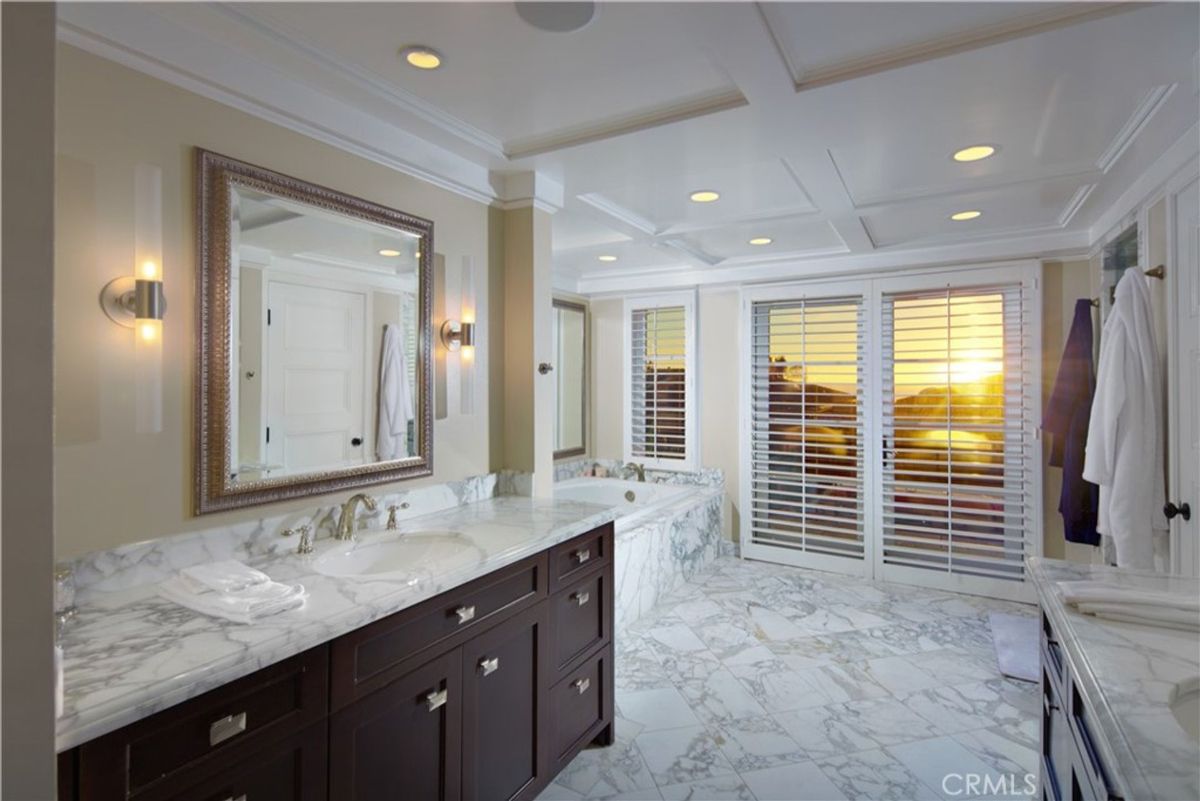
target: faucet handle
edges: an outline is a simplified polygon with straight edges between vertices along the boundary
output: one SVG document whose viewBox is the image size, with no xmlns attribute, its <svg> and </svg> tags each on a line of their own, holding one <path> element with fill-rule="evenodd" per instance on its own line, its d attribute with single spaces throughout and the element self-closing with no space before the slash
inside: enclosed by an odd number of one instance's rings
<svg viewBox="0 0 1200 801">
<path fill-rule="evenodd" d="M 312 529 L 310 525 L 306 524 L 293 528 L 286 528 L 281 532 L 282 536 L 289 537 L 299 533 L 299 539 L 296 552 L 298 554 L 310 554 L 314 551 L 313 539 L 311 535 Z"/>
</svg>

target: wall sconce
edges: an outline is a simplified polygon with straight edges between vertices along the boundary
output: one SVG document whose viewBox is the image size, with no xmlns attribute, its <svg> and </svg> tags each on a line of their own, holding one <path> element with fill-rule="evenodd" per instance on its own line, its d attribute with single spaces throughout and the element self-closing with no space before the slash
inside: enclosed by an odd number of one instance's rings
<svg viewBox="0 0 1200 801">
<path fill-rule="evenodd" d="M 474 383 L 476 331 L 476 306 L 472 259 L 464 256 L 461 274 L 460 285 L 461 298 L 460 305 L 460 320 L 447 319 L 441 326 L 440 337 L 443 344 L 449 352 L 458 352 L 460 363 L 460 405 L 462 415 L 474 414 Z"/>
<path fill-rule="evenodd" d="M 140 433 L 159 433 L 162 429 L 162 356 L 163 338 L 162 321 L 166 306 L 162 282 L 162 188 L 161 169 L 153 165 L 139 164 L 135 167 L 134 206 L 134 275 L 114 279 L 103 288 L 100 299 L 102 308 L 113 322 L 134 330 L 134 383 L 136 431 Z"/>
</svg>

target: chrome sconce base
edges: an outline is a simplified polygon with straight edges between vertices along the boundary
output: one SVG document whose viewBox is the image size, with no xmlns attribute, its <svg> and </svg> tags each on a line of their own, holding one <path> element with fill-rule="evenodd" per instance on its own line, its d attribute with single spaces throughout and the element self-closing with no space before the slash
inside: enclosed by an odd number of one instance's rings
<svg viewBox="0 0 1200 801">
<path fill-rule="evenodd" d="M 464 346 L 475 346 L 475 323 L 461 322 L 453 320 L 447 320 L 442 325 L 440 331 L 440 339 L 445 348 L 450 351 L 457 351 Z"/>
<path fill-rule="evenodd" d="M 114 279 L 104 286 L 100 295 L 100 305 L 110 320 L 124 327 L 133 328 L 137 319 L 148 319 L 161 320 L 165 314 L 166 304 L 161 281 L 145 280 L 127 276 Z"/>
</svg>

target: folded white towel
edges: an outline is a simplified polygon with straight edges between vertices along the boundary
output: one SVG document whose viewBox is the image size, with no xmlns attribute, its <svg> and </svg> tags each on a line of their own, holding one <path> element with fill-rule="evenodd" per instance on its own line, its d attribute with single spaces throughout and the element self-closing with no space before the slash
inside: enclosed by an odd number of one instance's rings
<svg viewBox="0 0 1200 801">
<path fill-rule="evenodd" d="M 1064 601 L 1069 604 L 1076 605 L 1083 603 L 1134 605 L 1148 607 L 1157 607 L 1181 610 L 1195 614 L 1200 612 L 1200 598 L 1180 593 L 1173 593 L 1142 589 L 1099 581 L 1059 581 L 1058 586 Z"/>
<path fill-rule="evenodd" d="M 1160 627 L 1189 631 L 1200 631 L 1200 613 L 1171 607 L 1134 604 L 1085 603 L 1075 605 L 1080 612 L 1102 618 L 1123 622 L 1152 625 Z"/>
<path fill-rule="evenodd" d="M 291 585 L 270 581 L 235 592 L 195 591 L 189 581 L 180 576 L 176 576 L 159 583 L 159 593 L 167 599 L 200 613 L 233 621 L 248 624 L 266 617 L 303 606 L 307 594 L 302 584 Z"/>
<path fill-rule="evenodd" d="M 235 559 L 215 562 L 187 567 L 180 570 L 180 576 L 197 592 L 211 590 L 219 592 L 235 592 L 272 581 L 270 577 L 261 571 L 251 568 Z"/>
</svg>

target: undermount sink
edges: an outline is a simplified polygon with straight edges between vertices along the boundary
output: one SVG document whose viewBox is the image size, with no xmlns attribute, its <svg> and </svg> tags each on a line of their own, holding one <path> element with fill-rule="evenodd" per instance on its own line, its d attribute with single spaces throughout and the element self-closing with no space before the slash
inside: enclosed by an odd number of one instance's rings
<svg viewBox="0 0 1200 801">
<path fill-rule="evenodd" d="M 1180 725 L 1193 741 L 1200 741 L 1200 677 L 1194 677 L 1178 684 L 1173 688 L 1170 698 L 1170 705 L 1172 713 Z"/>
<path fill-rule="evenodd" d="M 415 580 L 425 576 L 435 576 L 480 563 L 485 559 L 485 553 L 469 538 L 455 531 L 432 530 L 406 533 L 387 532 L 389 538 L 374 542 L 369 534 L 363 537 L 364 541 L 351 543 L 332 549 L 316 559 L 313 566 L 317 572 L 334 577 L 360 577 L 364 578 L 409 577 Z"/>
</svg>

